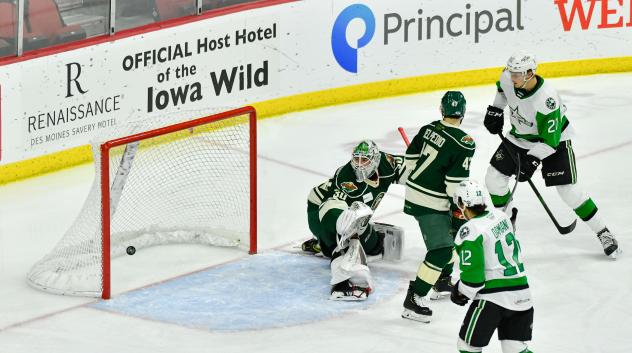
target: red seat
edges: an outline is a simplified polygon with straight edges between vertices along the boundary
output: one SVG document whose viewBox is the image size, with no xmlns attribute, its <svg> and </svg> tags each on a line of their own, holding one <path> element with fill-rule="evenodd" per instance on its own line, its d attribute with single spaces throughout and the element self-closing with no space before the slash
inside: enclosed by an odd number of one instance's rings
<svg viewBox="0 0 632 353">
<path fill-rule="evenodd" d="M 25 24 L 28 31 L 30 33 L 46 36 L 52 40 L 52 44 L 58 44 L 80 40 L 86 38 L 86 34 L 82 27 L 77 25 L 71 26 L 65 25 L 61 16 L 57 5 L 54 0 L 26 0 L 26 9 Z"/>
<path fill-rule="evenodd" d="M 155 13 L 157 14 L 156 21 L 162 21 L 166 20 L 195 14 L 194 8 L 195 6 L 195 0 L 155 0 Z"/>
<path fill-rule="evenodd" d="M 0 2 L 0 39 L 8 43 L 10 48 L 14 48 L 15 46 L 17 36 L 16 31 L 17 27 L 16 20 L 16 10 L 15 5 L 11 2 Z M 29 50 L 38 49 L 50 45 L 50 39 L 45 36 L 28 32 L 25 25 L 24 28 L 24 50 Z M 11 49 L 11 54 L 16 52 L 12 49 Z"/>
</svg>

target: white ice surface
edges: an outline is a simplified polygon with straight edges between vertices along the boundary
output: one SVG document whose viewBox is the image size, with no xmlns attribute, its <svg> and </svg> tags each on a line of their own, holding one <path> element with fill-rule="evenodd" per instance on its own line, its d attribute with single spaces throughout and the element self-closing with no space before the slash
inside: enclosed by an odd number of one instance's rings
<svg viewBox="0 0 632 353">
<path fill-rule="evenodd" d="M 433 323 L 425 325 L 400 318 L 407 282 L 402 283 L 396 295 L 369 308 L 327 320 L 283 328 L 226 333 L 203 330 L 105 312 L 85 306 L 91 299 L 55 296 L 28 288 L 24 278 L 31 265 L 49 251 L 73 220 L 91 184 L 94 168 L 86 165 L 0 187 L 0 353 L 169 352 L 396 352 L 456 352 L 456 337 L 465 310 L 446 301 L 433 304 Z M 632 74 L 615 74 L 551 80 L 561 93 L 569 109 L 567 114 L 577 133 L 574 143 L 580 184 L 592 196 L 611 230 L 618 236 L 624 255 L 616 262 L 605 257 L 594 234 L 580 221 L 572 235 L 559 236 L 527 184 L 520 184 L 515 198 L 520 211 L 517 224 L 535 304 L 534 340 L 530 345 L 535 352 L 556 352 L 611 353 L 632 351 L 632 251 L 628 221 L 631 213 L 632 185 L 629 181 L 632 146 Z M 259 122 L 259 249 L 264 252 L 309 238 L 304 204 L 310 188 L 332 175 L 337 167 L 348 161 L 351 145 L 364 138 L 373 138 L 384 151 L 401 154 L 405 148 L 395 128 L 403 126 L 411 138 L 421 125 L 439 118 L 438 109 L 441 91 L 305 111 Z M 113 295 L 243 257 L 244 252 L 190 245 L 174 245 L 147 249 L 113 261 Z M 472 166 L 472 176 L 482 182 L 489 159 L 499 142 L 482 127 L 483 112 L 494 96 L 493 85 L 462 89 L 469 103 L 463 127 L 475 138 L 478 147 Z M 414 219 L 401 213 L 404 187 L 394 185 L 376 213 L 376 219 L 405 227 L 407 247 L 402 262 L 390 266 L 413 277 L 426 251 Z M 538 179 L 536 183 L 562 223 L 570 223 L 574 214 L 564 207 L 557 194 Z M 500 346 L 494 337 L 486 352 L 500 352 Z M 310 286 L 310 277 L 296 286 Z M 250 290 L 246 284 L 239 290 Z"/>
</svg>

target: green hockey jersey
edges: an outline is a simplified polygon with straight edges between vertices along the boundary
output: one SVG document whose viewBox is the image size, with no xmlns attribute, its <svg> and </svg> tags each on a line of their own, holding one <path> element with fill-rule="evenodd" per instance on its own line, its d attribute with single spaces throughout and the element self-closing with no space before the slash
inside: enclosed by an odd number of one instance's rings
<svg viewBox="0 0 632 353">
<path fill-rule="evenodd" d="M 406 151 L 405 159 L 406 169 L 410 171 L 406 184 L 406 192 L 404 212 L 414 216 L 436 212 L 449 211 L 452 194 L 459 182 L 469 177 L 470 164 L 475 150 L 475 142 L 469 135 L 457 127 L 441 121 L 436 121 L 422 127 L 418 134 L 414 137 Z"/>
<path fill-rule="evenodd" d="M 460 276 L 459 291 L 471 299 L 480 299 L 487 300 L 508 309 L 520 311 L 527 310 L 532 307 L 532 302 L 522 257 L 520 244 L 516 238 L 510 220 L 504 212 L 493 209 L 470 220 L 460 228 L 455 239 L 455 247 L 460 259 Z"/>
<path fill-rule="evenodd" d="M 344 202 L 342 203 L 328 203 L 328 207 L 344 207 L 343 205 L 349 206 L 355 201 L 362 201 L 374 210 L 376 209 L 387 191 L 390 185 L 399 182 L 405 169 L 402 157 L 380 152 L 381 156 L 377 171 L 378 179 L 374 181 L 367 179 L 361 182 L 357 182 L 356 176 L 353 168 L 350 162 L 339 168 L 331 179 L 313 188 L 310 192 L 308 198 L 308 211 L 313 211 L 318 210 L 322 203 L 328 199 L 333 198 Z M 325 214 L 331 209 L 324 207 L 320 211 L 320 219 L 323 219 Z"/>
</svg>

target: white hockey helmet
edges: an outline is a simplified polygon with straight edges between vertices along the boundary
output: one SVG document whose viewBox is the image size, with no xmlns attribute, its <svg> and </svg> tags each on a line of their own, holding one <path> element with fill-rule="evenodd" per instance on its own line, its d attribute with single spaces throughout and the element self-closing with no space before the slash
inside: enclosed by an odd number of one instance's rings
<svg viewBox="0 0 632 353">
<path fill-rule="evenodd" d="M 351 163 L 356 175 L 356 181 L 361 182 L 372 175 L 378 168 L 381 156 L 380 152 L 375 142 L 371 140 L 363 140 L 353 149 Z"/>
<path fill-rule="evenodd" d="M 461 181 L 455 190 L 453 196 L 453 201 L 456 206 L 460 209 L 469 208 L 479 205 L 486 205 L 485 198 L 485 194 L 483 186 L 477 182 L 473 180 L 467 180 Z"/>
<path fill-rule="evenodd" d="M 513 54 L 507 61 L 506 68 L 509 72 L 514 73 L 520 73 L 527 74 L 528 70 L 532 70 L 534 74 L 537 67 L 537 63 L 534 55 L 531 54 L 524 51 L 518 51 Z"/>
</svg>

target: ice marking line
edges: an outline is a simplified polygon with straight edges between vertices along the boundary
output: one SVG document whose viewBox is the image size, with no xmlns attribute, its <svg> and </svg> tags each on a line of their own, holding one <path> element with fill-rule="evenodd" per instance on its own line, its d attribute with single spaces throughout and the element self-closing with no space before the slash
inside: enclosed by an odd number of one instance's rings
<svg viewBox="0 0 632 353">
<path fill-rule="evenodd" d="M 593 151 L 578 157 L 577 159 L 581 159 L 590 157 L 603 153 L 609 152 L 616 149 L 622 148 L 627 146 L 632 145 L 632 140 L 628 140 L 630 141 L 625 142 L 615 145 L 601 149 Z"/>
<path fill-rule="evenodd" d="M 93 304 L 98 303 L 101 299 L 95 299 L 87 302 L 49 313 L 9 325 L 4 327 L 0 327 L 0 333 L 13 328 L 19 327 L 60 314 L 69 311 L 80 308 L 88 307 Z M 200 272 L 208 270 L 212 268 L 228 264 L 239 260 L 247 256 L 244 254 L 243 256 L 208 266 L 204 268 L 192 271 L 172 277 L 159 281 L 125 291 L 116 294 L 117 296 L 134 291 L 139 290 L 173 280 Z"/>
</svg>

